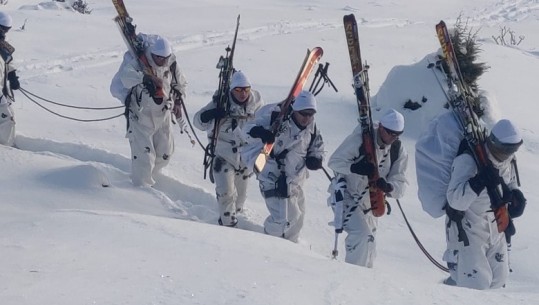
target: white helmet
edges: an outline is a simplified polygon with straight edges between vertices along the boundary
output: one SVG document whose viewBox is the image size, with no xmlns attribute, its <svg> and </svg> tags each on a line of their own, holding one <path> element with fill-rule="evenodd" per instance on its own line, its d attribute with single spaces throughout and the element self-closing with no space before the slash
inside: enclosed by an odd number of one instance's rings
<svg viewBox="0 0 539 305">
<path fill-rule="evenodd" d="M 4 12 L 0 12 L 0 25 L 5 27 L 10 28 L 12 27 L 12 17 L 6 13 Z"/>
</svg>

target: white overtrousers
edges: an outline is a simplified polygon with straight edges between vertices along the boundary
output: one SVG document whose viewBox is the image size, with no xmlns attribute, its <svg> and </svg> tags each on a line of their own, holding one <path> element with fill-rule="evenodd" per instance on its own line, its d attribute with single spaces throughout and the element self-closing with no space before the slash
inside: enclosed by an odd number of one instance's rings
<svg viewBox="0 0 539 305">
<path fill-rule="evenodd" d="M 15 126 L 14 113 L 12 108 L 10 104 L 4 101 L 0 101 L 0 145 L 13 146 L 15 138 Z"/>
<path fill-rule="evenodd" d="M 217 156 L 214 161 L 213 174 L 215 183 L 216 195 L 219 208 L 220 218 L 224 226 L 232 226 L 237 222 L 236 217 L 236 213 L 242 211 L 246 200 L 246 195 L 249 177 L 251 173 L 245 168 L 237 171 L 231 164 L 221 157 Z"/>
<path fill-rule="evenodd" d="M 348 222 L 345 221 L 344 230 L 347 234 L 345 241 L 346 255 L 344 260 L 348 263 L 371 268 L 373 267 L 373 263 L 376 256 L 376 231 L 378 220 L 371 212 L 363 213 L 364 206 L 363 208 L 361 204 L 355 211 L 351 213 Z M 351 207 L 358 205 L 353 199 L 347 198 L 345 201 L 345 210 L 346 212 L 350 211 Z"/>
<path fill-rule="evenodd" d="M 270 214 L 266 219 L 264 223 L 264 229 L 266 233 L 270 235 L 284 238 L 297 243 L 302 228 L 305 214 L 305 199 L 303 191 L 299 186 L 290 184 L 290 198 L 285 198 L 273 197 L 265 198 L 266 205 Z"/>
</svg>

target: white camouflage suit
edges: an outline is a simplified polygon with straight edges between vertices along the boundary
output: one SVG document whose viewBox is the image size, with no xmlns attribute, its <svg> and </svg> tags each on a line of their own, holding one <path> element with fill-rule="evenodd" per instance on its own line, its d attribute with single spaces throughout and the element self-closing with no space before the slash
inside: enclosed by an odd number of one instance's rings
<svg viewBox="0 0 539 305">
<path fill-rule="evenodd" d="M 5 93 L 10 91 L 9 87 L 9 83 L 7 79 L 7 74 L 15 69 L 10 65 L 5 63 L 4 59 L 0 55 L 0 82 L 2 90 L 2 94 L 0 98 L 0 145 L 13 146 L 15 138 L 15 120 L 14 113 L 13 109 L 11 105 L 12 101 Z"/>
<path fill-rule="evenodd" d="M 242 161 L 240 157 L 240 151 L 243 144 L 242 137 L 242 129 L 248 121 L 254 120 L 256 111 L 264 104 L 259 92 L 255 90 L 251 90 L 247 101 L 241 104 L 241 105 L 233 101 L 233 96 L 229 92 L 230 108 L 227 116 L 220 120 L 220 126 L 215 149 L 215 157 L 213 167 L 213 173 L 215 184 L 216 196 L 219 208 L 220 218 L 223 225 L 234 225 L 235 221 L 236 213 L 242 211 L 246 198 L 246 194 L 248 182 L 248 178 L 252 175 L 252 169 L 248 169 Z M 194 125 L 199 129 L 208 132 L 208 138 L 212 137 L 215 119 L 213 119 L 205 123 L 201 121 L 201 114 L 207 110 L 216 108 L 216 103 L 213 100 L 195 114 L 194 119 Z"/>
<path fill-rule="evenodd" d="M 346 138 L 329 159 L 328 166 L 335 172 L 336 178 L 344 177 L 346 181 L 346 190 L 344 194 L 344 207 L 345 215 L 349 213 L 352 208 L 357 207 L 350 218 L 343 220 L 344 230 L 347 234 L 345 241 L 346 254 L 345 261 L 349 263 L 372 268 L 376 254 L 376 234 L 378 219 L 369 211 L 365 215 L 364 211 L 370 210 L 370 198 L 368 190 L 368 177 L 352 173 L 350 167 L 364 157 L 360 153 L 360 147 L 363 143 L 361 127 L 359 124 L 350 136 Z M 390 159 L 390 145 L 386 145 L 384 148 L 380 147 L 378 139 L 379 135 L 377 125 L 374 129 L 376 148 L 376 155 L 379 165 L 379 175 L 395 188 L 388 195 L 397 199 L 402 197 L 405 191 L 407 182 L 405 175 L 408 159 L 408 155 L 402 144 L 399 151 L 398 157 L 392 165 Z"/>
<path fill-rule="evenodd" d="M 308 175 L 308 171 L 305 162 L 306 157 L 313 157 L 323 160 L 325 155 L 323 141 L 318 129 L 315 125 L 314 119 L 302 131 L 291 118 L 284 121 L 275 139 L 273 150 L 273 157 L 269 158 L 265 166 L 257 177 L 262 195 L 265 199 L 266 205 L 270 214 L 264 222 L 264 229 L 267 234 L 284 238 L 297 243 L 302 228 L 305 214 L 305 198 L 302 187 Z M 275 104 L 267 106 L 257 113 L 256 121 L 244 129 L 250 139 L 249 131 L 256 125 L 271 131 L 271 117 L 280 111 L 280 104 Z M 276 191 L 277 180 L 281 174 L 283 170 L 288 188 L 288 198 L 270 195 Z M 275 158 L 286 151 L 283 158 Z M 280 167 L 276 159 L 279 159 Z M 251 139 L 251 141 L 261 139 Z"/>
<path fill-rule="evenodd" d="M 172 110 L 174 105 L 171 94 L 171 89 L 178 90 L 185 100 L 186 81 L 177 63 L 171 71 L 171 65 L 177 61 L 173 52 L 164 66 L 157 66 L 151 57 L 150 48 L 158 36 L 142 34 L 148 45 L 145 52 L 149 62 L 156 76 L 163 81 L 164 101 L 159 106 L 152 98 L 143 84 L 143 74 L 136 59 L 128 55 L 124 56 L 124 60 L 111 85 L 111 91 L 114 96 L 118 97 L 113 91 L 118 89 L 113 87 L 122 86 L 123 90 L 128 92 L 128 98 L 130 99 L 129 108 L 127 137 L 131 145 L 132 168 L 131 178 L 135 186 L 153 186 L 155 182 L 154 175 L 167 165 L 174 150 L 174 140 L 172 132 Z"/>
<path fill-rule="evenodd" d="M 477 166 L 472 156 L 467 153 L 463 153 L 453 160 L 451 179 L 447 191 L 448 204 L 454 209 L 461 211 L 465 211 L 462 223 L 470 244 L 466 247 L 462 242 L 458 242 L 458 231 L 455 223 L 446 218 L 446 232 L 448 248 L 444 255 L 444 261 L 453 264 L 457 269 L 451 274 L 458 286 L 479 289 L 499 288 L 505 285 L 509 271 L 507 245 L 504 232 L 499 234 L 494 214 L 490 206 L 490 200 L 485 188 L 478 196 L 469 185 L 468 181 L 477 174 Z M 511 158 L 501 162 L 494 159 L 487 147 L 487 153 L 494 166 L 510 189 L 517 189 L 516 179 L 512 172 Z"/>
</svg>

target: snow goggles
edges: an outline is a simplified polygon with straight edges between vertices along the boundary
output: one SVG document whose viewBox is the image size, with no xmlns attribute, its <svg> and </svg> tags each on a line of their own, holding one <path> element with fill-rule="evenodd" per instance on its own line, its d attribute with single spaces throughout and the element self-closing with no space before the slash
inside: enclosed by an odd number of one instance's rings
<svg viewBox="0 0 539 305">
<path fill-rule="evenodd" d="M 389 135 L 395 137 L 399 137 L 403 132 L 404 131 L 400 131 L 400 132 L 392 130 L 382 126 Z"/>
<path fill-rule="evenodd" d="M 301 116 L 306 117 L 313 117 L 315 115 L 316 111 L 312 110 L 300 110 L 302 111 L 297 111 Z"/>
<path fill-rule="evenodd" d="M 498 139 L 491 133 L 488 138 L 489 150 L 490 148 L 491 153 L 497 157 L 499 157 L 499 159 L 504 160 L 508 158 L 517 151 L 524 141 L 522 139 L 520 142 L 511 144 L 507 143 L 503 143 Z"/>
<path fill-rule="evenodd" d="M 249 87 L 235 87 L 233 90 L 238 93 L 244 92 L 246 93 L 250 93 L 251 88 Z"/>
<path fill-rule="evenodd" d="M 165 57 L 157 55 L 152 53 L 151 55 L 154 62 L 159 66 L 163 66 L 167 61 L 170 57 L 171 55 Z"/>
</svg>

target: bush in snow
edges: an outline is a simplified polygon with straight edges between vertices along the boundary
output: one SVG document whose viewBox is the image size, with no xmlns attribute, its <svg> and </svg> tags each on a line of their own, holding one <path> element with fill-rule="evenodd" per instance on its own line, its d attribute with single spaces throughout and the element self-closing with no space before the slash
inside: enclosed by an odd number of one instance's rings
<svg viewBox="0 0 539 305">
<path fill-rule="evenodd" d="M 91 11 L 88 7 L 88 5 L 85 1 L 79 0 L 75 0 L 77 1 L 73 2 L 72 7 L 74 10 L 82 14 L 90 14 L 92 10 Z"/>
<path fill-rule="evenodd" d="M 473 31 L 473 29 L 469 27 L 467 22 L 463 22 L 459 15 L 455 24 L 453 32 L 450 34 L 462 77 L 464 81 L 474 93 L 474 97 L 471 101 L 474 112 L 479 116 L 483 115 L 484 111 L 480 105 L 480 96 L 478 96 L 478 86 L 477 81 L 479 78 L 488 68 L 486 63 L 477 62 L 478 56 L 481 50 L 480 45 L 477 40 L 477 31 Z M 449 70 L 444 61 L 443 63 L 445 72 Z"/>
<path fill-rule="evenodd" d="M 500 27 L 500 35 L 496 36 L 492 36 L 492 37 L 497 44 L 500 45 L 507 46 L 505 45 L 517 46 L 524 40 L 525 36 L 523 35 L 518 36 L 518 40 L 517 41 L 516 35 L 514 31 L 504 26 L 505 27 Z"/>
</svg>

